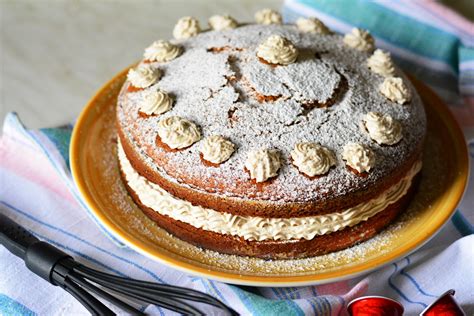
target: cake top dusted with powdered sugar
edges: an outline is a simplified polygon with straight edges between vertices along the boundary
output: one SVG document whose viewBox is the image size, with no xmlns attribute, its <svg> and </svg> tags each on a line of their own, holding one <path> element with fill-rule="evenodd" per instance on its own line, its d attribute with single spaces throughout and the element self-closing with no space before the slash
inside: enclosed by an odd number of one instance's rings
<svg viewBox="0 0 474 316">
<path fill-rule="evenodd" d="M 426 120 L 422 104 L 416 91 L 402 72 L 391 64 L 390 56 L 378 49 L 374 54 L 373 40 L 359 30 L 345 36 L 327 31 L 316 33 L 295 25 L 260 25 L 256 24 L 199 33 L 183 39 L 170 41 L 165 55 L 153 54 L 152 45 L 145 56 L 158 56 L 143 61 L 125 84 L 119 97 L 117 113 L 119 127 L 135 147 L 140 156 L 164 178 L 199 191 L 211 192 L 223 196 L 287 202 L 302 202 L 336 196 L 362 190 L 385 177 L 389 177 L 418 151 L 426 132 Z M 302 171 L 310 168 L 296 164 L 291 157 L 296 145 L 301 143 L 316 143 L 332 152 L 331 164 L 321 169 L 326 173 L 311 177 Z M 370 162 L 362 151 L 349 150 L 348 144 L 357 144 L 372 155 Z M 318 165 L 319 159 L 303 154 L 302 164 Z M 210 164 L 203 160 L 203 155 L 215 158 L 218 163 Z M 225 156 L 211 151 L 225 148 Z M 154 43 L 158 53 L 163 43 Z M 366 117 L 372 118 L 370 127 Z M 370 116 L 371 112 L 382 114 Z"/>
</svg>

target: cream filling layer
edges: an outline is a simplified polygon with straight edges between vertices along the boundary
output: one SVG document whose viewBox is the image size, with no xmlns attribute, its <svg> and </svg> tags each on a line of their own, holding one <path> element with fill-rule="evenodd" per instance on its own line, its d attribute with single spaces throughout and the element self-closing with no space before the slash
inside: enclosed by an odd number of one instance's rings
<svg viewBox="0 0 474 316">
<path fill-rule="evenodd" d="M 136 193 L 142 204 L 152 209 L 162 215 L 168 216 L 174 219 L 208 231 L 242 237 L 246 240 L 280 240 L 303 239 L 310 240 L 318 235 L 322 235 L 340 230 L 346 227 L 353 226 L 375 215 L 405 195 L 410 187 L 414 177 L 421 169 L 421 160 L 417 162 L 402 180 L 376 198 L 341 212 L 309 217 L 285 218 L 268 218 L 241 216 L 220 212 L 199 206 L 193 205 L 189 202 L 176 198 L 160 187 L 138 174 L 129 161 L 120 143 L 118 143 L 118 156 L 121 168 L 129 187 Z"/>
</svg>

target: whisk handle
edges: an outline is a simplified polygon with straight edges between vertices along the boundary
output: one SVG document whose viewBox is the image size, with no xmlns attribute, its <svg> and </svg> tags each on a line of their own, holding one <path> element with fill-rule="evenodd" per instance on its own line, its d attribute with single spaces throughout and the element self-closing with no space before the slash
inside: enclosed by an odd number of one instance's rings
<svg viewBox="0 0 474 316">
<path fill-rule="evenodd" d="M 0 211 L 0 243 L 4 246 L 13 254 L 25 260 L 26 253 L 26 249 L 31 245 L 39 241 L 39 240 L 28 231 L 20 225 L 2 213 Z"/>
<path fill-rule="evenodd" d="M 49 244 L 38 239 L 22 226 L 0 212 L 0 244 L 4 245 L 11 253 L 23 259 L 27 267 L 33 272 L 54 285 L 62 285 L 60 280 L 55 275 L 53 278 L 53 272 L 55 268 L 60 268 L 57 264 L 67 258 L 73 259 L 69 255 Z"/>
</svg>

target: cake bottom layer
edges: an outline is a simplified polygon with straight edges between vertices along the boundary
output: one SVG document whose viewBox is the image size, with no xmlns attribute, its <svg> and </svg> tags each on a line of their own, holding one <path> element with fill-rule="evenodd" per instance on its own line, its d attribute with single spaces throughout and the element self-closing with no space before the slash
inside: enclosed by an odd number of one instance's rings
<svg viewBox="0 0 474 316">
<path fill-rule="evenodd" d="M 128 185 L 123 173 L 121 173 L 124 184 L 135 202 L 148 217 L 168 232 L 184 241 L 199 247 L 216 251 L 222 253 L 235 255 L 257 257 L 265 259 L 291 259 L 317 256 L 347 248 L 369 239 L 376 235 L 395 219 L 402 211 L 406 209 L 416 189 L 420 174 L 417 175 L 407 193 L 395 203 L 389 205 L 382 211 L 365 221 L 353 226 L 331 233 L 317 236 L 309 240 L 304 239 L 294 240 L 268 240 L 262 241 L 246 240 L 241 237 L 227 235 L 201 229 L 159 213 L 152 209 L 142 204 L 137 194 Z"/>
</svg>

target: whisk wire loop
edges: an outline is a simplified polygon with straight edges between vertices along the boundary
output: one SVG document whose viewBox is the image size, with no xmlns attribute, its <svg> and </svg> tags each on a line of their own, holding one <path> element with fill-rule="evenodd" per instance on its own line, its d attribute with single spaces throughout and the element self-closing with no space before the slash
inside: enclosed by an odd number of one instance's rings
<svg viewBox="0 0 474 316">
<path fill-rule="evenodd" d="M 115 313 L 102 303 L 93 296 L 83 289 L 78 285 L 69 279 L 65 279 L 64 286 L 63 288 L 79 301 L 92 315 L 111 316 L 115 315 Z"/>
<path fill-rule="evenodd" d="M 191 289 L 180 287 L 135 280 L 112 275 L 98 271 L 82 265 L 75 266 L 75 271 L 101 285 L 108 287 L 117 287 L 119 284 L 123 286 L 125 290 L 136 291 L 139 293 L 147 293 L 153 295 L 165 296 L 174 299 L 183 299 L 212 305 L 226 311 L 231 315 L 239 315 L 235 311 L 225 305 L 214 297 L 198 291 Z"/>
<path fill-rule="evenodd" d="M 144 313 L 124 302 L 107 292 L 101 289 L 79 276 L 74 272 L 69 275 L 70 279 L 82 287 L 86 289 L 96 295 L 101 297 L 125 311 L 134 315 L 145 315 Z"/>
</svg>

